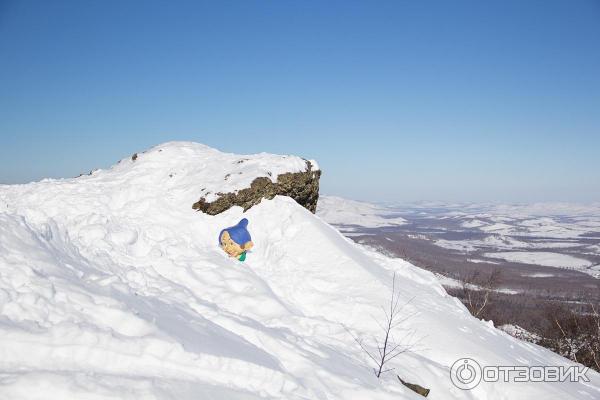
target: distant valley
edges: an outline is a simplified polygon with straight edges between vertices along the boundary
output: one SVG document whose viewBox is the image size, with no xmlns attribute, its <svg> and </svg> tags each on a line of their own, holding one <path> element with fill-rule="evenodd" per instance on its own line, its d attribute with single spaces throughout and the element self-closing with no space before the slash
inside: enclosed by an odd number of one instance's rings
<svg viewBox="0 0 600 400">
<path fill-rule="evenodd" d="M 477 274 L 487 275 L 495 270 L 499 271 L 499 280 L 493 297 L 494 307 L 490 308 L 488 317 L 493 319 L 496 324 L 516 324 L 533 330 L 538 323 L 531 314 L 540 314 L 540 309 L 550 303 L 556 303 L 572 308 L 584 303 L 600 301 L 600 205 L 546 204 L 520 205 L 484 205 L 462 204 L 372 205 L 335 198 L 326 198 L 320 214 L 338 227 L 342 233 L 357 242 L 394 257 L 401 257 L 420 267 L 434 272 L 449 292 L 459 297 L 465 278 Z M 351 218 L 352 212 L 360 217 Z"/>
</svg>

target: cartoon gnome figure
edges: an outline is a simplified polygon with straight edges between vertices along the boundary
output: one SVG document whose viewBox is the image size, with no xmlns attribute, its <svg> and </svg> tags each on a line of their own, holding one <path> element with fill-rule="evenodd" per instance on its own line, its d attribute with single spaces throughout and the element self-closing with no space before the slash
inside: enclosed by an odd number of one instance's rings
<svg viewBox="0 0 600 400">
<path fill-rule="evenodd" d="M 248 220 L 244 217 L 237 225 L 223 229 L 219 235 L 219 243 L 222 249 L 231 257 L 235 257 L 240 261 L 244 261 L 246 257 L 246 252 L 253 247 L 253 243 L 249 231 L 247 230 Z"/>
</svg>

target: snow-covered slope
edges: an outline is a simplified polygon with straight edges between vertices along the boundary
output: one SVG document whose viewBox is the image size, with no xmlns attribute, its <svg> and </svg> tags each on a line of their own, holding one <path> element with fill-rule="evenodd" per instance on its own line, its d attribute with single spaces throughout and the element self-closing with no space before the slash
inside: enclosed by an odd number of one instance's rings
<svg viewBox="0 0 600 400">
<path fill-rule="evenodd" d="M 321 196 L 319 200 L 317 214 L 324 220 L 345 230 L 351 229 L 352 226 L 358 226 L 370 228 L 399 225 L 405 224 L 406 220 L 400 217 L 391 215 L 394 211 L 388 210 L 384 207 L 373 204 L 346 199 L 334 196 Z"/>
<path fill-rule="evenodd" d="M 361 248 L 289 198 L 277 197 L 245 212 L 236 207 L 214 217 L 190 209 L 201 190 L 230 190 L 227 174 L 272 176 L 296 167 L 299 158 L 265 155 L 233 157 L 194 143 L 166 143 L 140 155 L 136 161 L 125 159 L 110 169 L 79 178 L 0 187 L 0 399 L 8 399 L 384 399 L 421 398 L 400 384 L 391 372 L 379 382 L 372 373 L 368 359 L 342 324 L 370 345 L 370 338 L 381 330 L 370 316 L 378 316 L 389 298 L 392 275 L 395 271 L 403 298 L 412 299 L 405 312 L 413 315 L 401 329 L 413 329 L 419 345 L 394 360 L 395 371 L 406 380 L 431 388 L 430 399 L 600 399 L 600 377 L 590 372 L 591 383 L 483 383 L 470 392 L 454 388 L 449 378 L 449 366 L 460 357 L 471 357 L 486 365 L 566 365 L 570 362 L 540 347 L 519 341 L 485 323 L 472 318 L 458 300 L 448 296 L 432 274 L 401 260 L 393 260 Z M 255 247 L 244 264 L 230 259 L 216 246 L 219 229 L 237 222 L 243 216 L 249 219 Z M 242 158 L 255 160 L 244 167 L 235 161 Z"/>
</svg>

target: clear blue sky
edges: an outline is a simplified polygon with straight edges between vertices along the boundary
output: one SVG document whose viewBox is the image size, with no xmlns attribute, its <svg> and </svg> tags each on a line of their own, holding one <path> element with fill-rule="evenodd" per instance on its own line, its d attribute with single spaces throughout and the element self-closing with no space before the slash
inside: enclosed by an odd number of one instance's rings
<svg viewBox="0 0 600 400">
<path fill-rule="evenodd" d="M 97 167 L 107 167 L 129 154 L 169 140 L 195 140 L 232 153 L 261 152 L 290 153 L 317 159 L 323 168 L 322 192 L 353 198 L 392 201 L 436 200 L 467 201 L 600 201 L 600 0 L 456 1 L 211 1 L 169 2 L 0 0 L 0 183 L 24 182 L 45 177 L 70 177 Z"/>
</svg>

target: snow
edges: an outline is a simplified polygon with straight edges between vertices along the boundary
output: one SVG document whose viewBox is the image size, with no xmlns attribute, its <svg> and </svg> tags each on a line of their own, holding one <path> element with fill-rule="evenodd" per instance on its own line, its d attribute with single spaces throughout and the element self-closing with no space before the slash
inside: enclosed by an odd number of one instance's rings
<svg viewBox="0 0 600 400">
<path fill-rule="evenodd" d="M 504 249 L 523 248 L 534 247 L 533 244 L 520 241 L 512 237 L 499 235 L 490 235 L 481 240 L 451 240 L 441 239 L 434 241 L 434 244 L 444 248 L 466 252 L 471 252 L 475 251 L 479 248 L 493 248 Z"/>
<path fill-rule="evenodd" d="M 517 325 L 511 324 L 503 324 L 497 328 L 511 335 L 512 336 L 526 341 L 535 343 L 541 339 L 540 336 L 525 329 Z"/>
<path fill-rule="evenodd" d="M 498 252 L 496 253 L 489 253 L 483 254 L 487 257 L 501 259 L 509 261 L 529 264 L 533 264 L 551 267 L 566 268 L 577 268 L 588 267 L 592 265 L 590 261 L 574 257 L 569 255 L 549 252 Z"/>
<path fill-rule="evenodd" d="M 333 196 L 321 196 L 318 203 L 317 215 L 329 223 L 334 225 L 351 226 L 358 226 L 366 228 L 374 228 L 388 226 L 396 226 L 405 224 L 406 220 L 400 217 L 388 216 L 392 213 L 384 207 L 380 206 L 374 204 L 345 199 Z"/>
<path fill-rule="evenodd" d="M 600 254 L 600 245 L 590 245 L 585 248 L 595 254 Z"/>
<path fill-rule="evenodd" d="M 557 275 L 545 273 L 530 273 L 532 274 L 527 274 L 521 275 L 525 277 L 538 278 L 544 278 L 553 277 Z"/>
<path fill-rule="evenodd" d="M 444 275 L 439 273 L 435 273 L 436 277 L 442 286 L 455 289 L 461 289 L 465 286 L 463 282 L 453 278 Z M 496 288 L 490 290 L 498 293 L 509 294 L 517 294 L 522 292 L 520 291 L 508 288 Z M 468 283 L 466 285 L 469 289 L 474 290 L 487 290 L 476 284 Z"/>
<path fill-rule="evenodd" d="M 466 221 L 462 223 L 461 224 L 462 227 L 467 228 L 477 228 L 486 225 L 486 223 L 482 221 L 477 219 L 473 219 L 473 220 Z"/>
<path fill-rule="evenodd" d="M 464 287 L 462 282 L 458 280 L 444 275 L 439 273 L 434 273 L 440 284 L 444 286 L 444 287 L 453 288 L 460 288 Z M 474 284 L 469 286 L 474 288 Z"/>
<path fill-rule="evenodd" d="M 394 272 L 403 298 L 413 299 L 406 311 L 415 315 L 406 322 L 420 339 L 419 348 L 394 360 L 392 365 L 404 379 L 431 388 L 430 399 L 575 399 L 600 397 L 600 375 L 589 371 L 590 383 L 483 383 L 470 392 L 454 388 L 447 374 L 454 360 L 471 356 L 484 365 L 571 365 L 570 361 L 533 344 L 521 342 L 470 315 L 460 301 L 447 295 L 435 276 L 404 261 L 383 256 L 351 242 L 323 220 L 284 196 L 264 201 L 244 213 L 238 206 L 214 217 L 193 211 L 191 206 L 202 193 L 240 189 L 255 177 L 304 169 L 302 158 L 266 155 L 238 156 L 222 153 L 198 144 L 171 142 L 141 153 L 135 162 L 128 157 L 114 167 L 75 179 L 50 180 L 24 185 L 0 186 L 0 237 L 0 398 L 14 399 L 106 399 L 420 399 L 400 384 L 391 372 L 378 381 L 372 373 L 368 359 L 344 327 L 365 339 L 368 347 L 379 328 L 371 316 L 378 316 L 389 297 Z M 249 219 L 255 247 L 244 264 L 228 258 L 215 244 L 220 228 L 236 223 L 243 216 Z"/>
<path fill-rule="evenodd" d="M 275 183 L 278 175 L 289 172 L 304 172 L 309 162 L 314 170 L 318 169 L 318 164 L 296 156 L 261 153 L 252 155 L 238 155 L 230 153 L 224 153 L 204 145 L 190 142 L 172 142 L 156 146 L 145 152 L 138 153 L 135 162 L 129 156 L 107 171 L 98 170 L 90 177 L 83 175 L 79 180 L 101 180 L 105 182 L 111 177 L 122 177 L 127 181 L 142 185 L 151 183 L 149 178 L 160 179 L 169 191 L 177 193 L 179 198 L 194 202 L 204 196 L 208 202 L 216 200 L 218 192 L 234 192 L 248 187 L 256 177 L 267 177 Z"/>
<path fill-rule="evenodd" d="M 510 236 L 498 235 L 490 235 L 481 240 L 453 240 L 439 239 L 432 242 L 437 246 L 452 250 L 455 250 L 467 253 L 476 251 L 479 249 L 491 248 L 503 250 L 522 249 L 562 249 L 579 247 L 583 246 L 579 243 L 573 242 L 541 240 L 536 242 L 532 240 L 527 242 L 522 241 Z"/>
<path fill-rule="evenodd" d="M 527 247 L 534 248 L 544 248 L 548 249 L 552 248 L 559 249 L 563 249 L 581 247 L 580 243 L 573 242 L 557 241 L 545 241 L 541 241 L 529 242 Z"/>
<path fill-rule="evenodd" d="M 484 226 L 479 228 L 481 230 L 485 232 L 492 233 L 500 233 L 511 232 L 512 230 L 512 225 L 511 225 L 504 223 L 495 223 L 493 224 Z"/>
<path fill-rule="evenodd" d="M 475 263 L 480 263 L 495 264 L 499 264 L 499 262 L 489 260 L 477 259 L 467 259 L 468 262 Z"/>
<path fill-rule="evenodd" d="M 477 249 L 476 246 L 469 241 L 453 240 L 440 239 L 432 241 L 435 245 L 451 250 L 461 251 L 466 253 L 475 251 Z"/>
<path fill-rule="evenodd" d="M 597 216 L 600 209 L 600 203 L 582 204 L 562 202 L 545 202 L 541 203 L 521 204 L 500 204 L 492 207 L 494 213 L 506 215 L 511 215 L 514 217 L 521 217 L 538 216 L 545 217 L 549 215 L 556 216 L 571 216 L 575 215 L 584 217 L 589 216 Z"/>
<path fill-rule="evenodd" d="M 500 248 L 511 248 L 528 247 L 529 244 L 508 236 L 495 235 L 489 236 L 483 239 L 481 246 L 486 246 Z"/>
<path fill-rule="evenodd" d="M 508 236 L 535 237 L 541 237 L 555 239 L 576 239 L 600 233 L 600 203 L 583 204 L 573 203 L 500 204 L 465 204 L 425 203 L 413 205 L 398 205 L 389 209 L 413 213 L 430 218 L 443 219 L 458 219 L 462 228 L 472 229 L 486 233 Z"/>
</svg>

